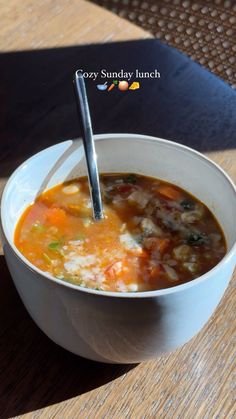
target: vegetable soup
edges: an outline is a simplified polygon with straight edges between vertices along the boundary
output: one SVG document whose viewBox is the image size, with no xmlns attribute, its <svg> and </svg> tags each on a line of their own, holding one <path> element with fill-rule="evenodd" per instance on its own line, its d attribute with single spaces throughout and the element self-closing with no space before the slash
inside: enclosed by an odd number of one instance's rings
<svg viewBox="0 0 236 419">
<path fill-rule="evenodd" d="M 48 190 L 38 197 L 34 203 L 27 208 L 19 220 L 15 233 L 15 244 L 21 253 L 33 264 L 40 269 L 49 273 L 55 277 L 81 286 L 106 291 L 129 292 L 157 290 L 174 286 L 187 282 L 207 272 L 222 259 L 226 252 L 226 242 L 222 231 L 216 219 L 205 205 L 181 188 L 158 179 L 136 174 L 104 174 L 100 176 L 104 209 L 104 219 L 100 221 L 93 221 L 89 189 L 87 179 L 83 177 L 60 184 Z"/>
</svg>

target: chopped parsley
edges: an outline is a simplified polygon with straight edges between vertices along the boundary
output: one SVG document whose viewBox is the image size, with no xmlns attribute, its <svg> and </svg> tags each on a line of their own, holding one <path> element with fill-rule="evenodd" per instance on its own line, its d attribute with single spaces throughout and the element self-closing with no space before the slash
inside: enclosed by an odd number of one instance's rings
<svg viewBox="0 0 236 419">
<path fill-rule="evenodd" d="M 52 264 L 52 260 L 46 253 L 42 253 L 42 256 L 45 262 L 50 265 Z"/>
<path fill-rule="evenodd" d="M 61 242 L 59 241 L 55 241 L 50 243 L 49 242 L 48 248 L 51 250 L 59 250 L 57 249 L 61 246 Z"/>
<path fill-rule="evenodd" d="M 184 199 L 180 204 L 184 210 L 193 210 L 195 207 L 195 205 L 193 201 L 186 199 Z"/>
<path fill-rule="evenodd" d="M 129 174 L 129 175 L 124 177 L 123 179 L 124 183 L 135 184 L 137 183 L 138 179 L 136 175 L 134 174 Z"/>
<path fill-rule="evenodd" d="M 46 227 L 42 224 L 39 222 L 35 222 L 32 226 L 32 231 L 40 232 L 44 232 L 46 229 Z"/>
<path fill-rule="evenodd" d="M 192 246 L 197 246 L 202 245 L 207 243 L 209 239 L 205 233 L 197 232 L 191 232 L 187 239 L 187 243 Z"/>
</svg>

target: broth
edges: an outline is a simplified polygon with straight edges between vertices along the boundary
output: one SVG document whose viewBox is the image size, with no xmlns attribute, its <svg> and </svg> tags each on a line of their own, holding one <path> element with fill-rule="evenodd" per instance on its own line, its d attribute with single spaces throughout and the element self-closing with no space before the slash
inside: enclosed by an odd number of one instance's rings
<svg viewBox="0 0 236 419">
<path fill-rule="evenodd" d="M 126 292 L 147 291 L 172 287 L 189 281 L 207 272 L 222 259 L 226 252 L 226 242 L 222 231 L 216 219 L 207 207 L 201 202 L 181 188 L 158 179 L 136 174 L 104 174 L 100 176 L 105 218 L 100 221 L 93 221 L 87 177 L 83 177 L 60 184 L 44 192 L 23 213 L 17 225 L 14 238 L 16 247 L 30 262 L 40 269 L 49 273 L 55 277 L 85 287 L 107 291 Z"/>
</svg>

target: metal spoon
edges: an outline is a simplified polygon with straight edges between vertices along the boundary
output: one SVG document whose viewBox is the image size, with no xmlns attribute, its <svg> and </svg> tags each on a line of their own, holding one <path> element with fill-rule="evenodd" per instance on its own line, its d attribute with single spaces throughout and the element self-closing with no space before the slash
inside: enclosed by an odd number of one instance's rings
<svg viewBox="0 0 236 419">
<path fill-rule="evenodd" d="M 89 184 L 93 210 L 93 215 L 95 220 L 99 220 L 103 218 L 103 210 L 100 187 L 99 180 L 98 170 L 97 165 L 97 159 L 93 137 L 93 133 L 92 129 L 90 113 L 87 96 L 85 84 L 83 76 L 81 72 L 77 71 L 75 72 L 74 81 L 75 91 L 79 114 L 81 120 L 82 136 L 86 159 L 88 174 Z"/>
</svg>

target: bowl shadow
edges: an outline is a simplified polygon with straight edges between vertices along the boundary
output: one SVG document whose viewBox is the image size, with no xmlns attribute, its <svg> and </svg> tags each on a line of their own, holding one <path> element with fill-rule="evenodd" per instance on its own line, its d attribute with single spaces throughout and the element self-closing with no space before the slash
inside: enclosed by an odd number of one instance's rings
<svg viewBox="0 0 236 419">
<path fill-rule="evenodd" d="M 63 401 L 90 391 L 111 381 L 126 373 L 131 369 L 135 368 L 136 364 L 119 365 L 115 364 L 104 364 L 84 359 L 68 352 L 55 344 L 42 333 L 30 317 L 21 302 L 10 276 L 3 256 L 0 256 L 1 283 L 0 300 L 0 329 L 1 333 L 0 356 L 0 418 L 7 418 L 13 417 Z"/>
<path fill-rule="evenodd" d="M 132 81 L 135 80 L 136 69 L 143 72 L 158 70 L 162 76 L 158 79 L 146 78 L 140 80 L 140 90 L 122 92 L 117 89 L 108 94 L 98 90 L 95 84 L 106 81 L 99 76 L 97 80 L 87 79 L 86 83 L 93 123 L 94 133 L 136 133 L 156 136 L 177 141 L 201 151 L 231 149 L 235 147 L 236 113 L 236 96 L 234 91 L 224 82 L 175 49 L 162 44 L 156 39 L 141 40 L 44 49 L 40 50 L 0 52 L 0 70 L 1 74 L 0 85 L 0 176 L 6 177 L 21 163 L 31 155 L 62 140 L 79 137 L 80 133 L 72 80 L 73 72 L 79 68 L 89 72 L 100 72 L 104 69 L 108 72 L 118 72 L 123 68 L 134 73 Z"/>
</svg>

